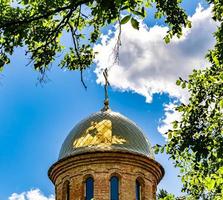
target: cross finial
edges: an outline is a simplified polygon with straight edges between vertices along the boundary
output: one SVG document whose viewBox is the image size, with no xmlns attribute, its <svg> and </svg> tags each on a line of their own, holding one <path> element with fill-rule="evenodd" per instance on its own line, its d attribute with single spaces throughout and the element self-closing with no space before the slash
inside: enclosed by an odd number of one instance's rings
<svg viewBox="0 0 223 200">
<path fill-rule="evenodd" d="M 101 110 L 106 111 L 109 109 L 109 103 L 108 90 L 108 86 L 110 86 L 109 82 L 108 81 L 108 72 L 107 68 L 103 71 L 103 75 L 105 79 L 104 89 L 105 93 L 104 108 Z"/>
</svg>

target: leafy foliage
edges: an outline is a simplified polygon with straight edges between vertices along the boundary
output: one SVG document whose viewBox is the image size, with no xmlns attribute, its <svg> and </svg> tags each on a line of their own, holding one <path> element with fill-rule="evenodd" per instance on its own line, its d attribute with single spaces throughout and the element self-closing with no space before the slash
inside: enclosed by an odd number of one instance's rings
<svg viewBox="0 0 223 200">
<path fill-rule="evenodd" d="M 166 145 L 161 147 L 156 146 L 156 150 L 162 151 L 165 149 L 176 166 L 180 168 L 183 185 L 183 190 L 189 194 L 195 199 L 212 200 L 218 200 L 223 199 L 223 14 L 223 2 L 220 0 L 209 0 L 208 2 L 213 4 L 213 19 L 219 22 L 218 28 L 215 34 L 216 42 L 214 49 L 210 50 L 206 56 L 212 66 L 203 70 L 194 70 L 187 81 L 181 79 L 177 80 L 176 84 L 188 89 L 190 96 L 188 103 L 177 106 L 176 110 L 182 114 L 182 119 L 173 123 L 173 129 L 168 131 L 168 141 Z"/>
<path fill-rule="evenodd" d="M 165 17 L 165 21 L 170 29 L 167 37 L 170 38 L 174 35 L 180 36 L 182 33 L 182 28 L 190 24 L 183 9 L 179 7 L 180 1 L 176 0 L 41 0 L 22 0 L 18 1 L 12 0 L 0 0 L 0 71 L 4 66 L 10 62 L 10 57 L 13 53 L 15 48 L 25 46 L 27 50 L 26 55 L 28 55 L 36 70 L 44 75 L 49 66 L 55 59 L 58 54 L 64 50 L 65 54 L 61 61 L 60 67 L 72 70 L 80 70 L 81 72 L 92 64 L 95 52 L 93 52 L 92 45 L 99 39 L 101 32 L 101 28 L 105 27 L 110 24 L 118 23 L 120 25 L 126 23 L 130 20 L 133 27 L 139 30 L 139 25 L 138 18 L 146 18 L 146 10 L 156 5 L 157 11 L 155 17 Z M 67 49 L 61 44 L 61 36 L 69 34 L 74 43 Z"/>
<path fill-rule="evenodd" d="M 174 197 L 176 196 L 172 194 L 167 192 L 166 190 L 160 189 L 157 195 L 157 200 L 192 200 L 194 199 L 189 196 Z"/>
<path fill-rule="evenodd" d="M 173 194 L 167 194 L 169 193 L 165 190 L 161 189 L 161 191 L 160 189 L 157 195 L 157 199 L 160 200 L 176 200 Z"/>
</svg>

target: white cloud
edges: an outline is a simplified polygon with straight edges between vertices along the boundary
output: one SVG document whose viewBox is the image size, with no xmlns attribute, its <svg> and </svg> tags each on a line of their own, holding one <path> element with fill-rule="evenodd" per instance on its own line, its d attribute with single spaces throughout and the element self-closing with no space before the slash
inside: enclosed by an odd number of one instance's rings
<svg viewBox="0 0 223 200">
<path fill-rule="evenodd" d="M 155 26 L 149 29 L 145 24 L 141 23 L 140 31 L 133 29 L 129 23 L 122 26 L 122 32 L 120 52 L 120 62 L 112 67 L 109 72 L 109 81 L 113 87 L 123 90 L 130 90 L 146 97 L 147 102 L 152 102 L 152 95 L 156 93 L 167 93 L 171 96 L 179 98 L 183 101 L 185 98 L 185 92 L 175 85 L 175 82 L 178 77 L 187 78 L 194 68 L 199 68 L 207 66 L 208 64 L 204 57 L 208 49 L 212 47 L 215 41 L 212 34 L 216 28 L 216 23 L 212 20 L 211 7 L 204 10 L 200 5 L 196 10 L 195 14 L 190 19 L 192 22 L 192 29 L 184 29 L 184 36 L 179 39 L 175 37 L 170 44 L 165 44 L 162 38 L 166 35 L 167 27 Z M 112 54 L 116 41 L 116 37 L 111 37 L 112 34 L 117 36 L 118 31 L 116 28 L 115 32 L 112 32 L 108 35 L 103 35 L 101 44 L 97 44 L 94 48 L 98 53 L 95 59 L 97 66 L 95 71 L 97 75 L 97 83 L 103 83 L 102 69 L 111 65 L 112 65 L 113 58 Z"/>
<path fill-rule="evenodd" d="M 169 28 L 161 26 L 156 26 L 149 28 L 143 23 L 140 24 L 140 31 L 133 29 L 129 23 L 122 26 L 122 32 L 121 41 L 122 45 L 119 52 L 120 60 L 118 64 L 114 64 L 109 71 L 109 80 L 112 87 L 125 91 L 131 91 L 139 94 L 145 96 L 147 103 L 152 102 L 153 94 L 158 93 L 167 93 L 170 97 L 175 97 L 183 103 L 187 102 L 188 96 L 186 90 L 183 90 L 175 84 L 176 80 L 180 77 L 186 79 L 193 69 L 203 68 L 208 66 L 208 63 L 205 59 L 205 55 L 209 49 L 213 47 L 215 40 L 212 33 L 216 30 L 217 25 L 212 18 L 211 7 L 204 9 L 199 5 L 194 15 L 189 18 L 192 22 L 192 29 L 184 29 L 184 36 L 179 39 L 174 37 L 168 45 L 164 43 L 163 38 Z M 114 32 L 102 36 L 101 44 L 97 44 L 94 48 L 98 53 L 96 56 L 95 61 L 97 65 L 95 72 L 97 76 L 97 83 L 103 83 L 103 79 L 102 72 L 104 68 L 112 65 L 113 59 L 113 51 L 118 33 L 117 26 Z M 164 127 L 160 126 L 159 131 L 164 132 L 165 124 L 168 126 L 171 117 L 170 116 L 175 114 L 166 111 L 166 118 L 164 118 L 163 123 Z"/>
<path fill-rule="evenodd" d="M 165 137 L 167 137 L 168 136 L 164 133 L 167 133 L 167 131 L 172 129 L 173 127 L 172 122 L 177 121 L 179 121 L 181 118 L 181 114 L 175 110 L 175 108 L 177 104 L 176 102 L 172 102 L 174 103 L 165 104 L 164 107 L 164 113 L 165 111 L 164 118 L 160 120 L 162 121 L 161 122 L 159 126 L 158 127 L 158 131 Z"/>
<path fill-rule="evenodd" d="M 48 196 L 44 196 L 39 189 L 35 189 L 25 192 L 20 193 L 20 194 L 14 193 L 7 199 L 9 200 L 55 200 L 55 199 L 54 195 L 51 195 L 47 197 Z"/>
</svg>

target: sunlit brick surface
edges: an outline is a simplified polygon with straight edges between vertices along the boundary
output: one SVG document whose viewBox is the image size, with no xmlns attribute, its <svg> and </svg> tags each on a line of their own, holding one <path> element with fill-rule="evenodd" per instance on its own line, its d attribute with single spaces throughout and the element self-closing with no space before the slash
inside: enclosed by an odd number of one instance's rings
<svg viewBox="0 0 223 200">
<path fill-rule="evenodd" d="M 123 152 L 95 152 L 93 153 L 87 153 L 73 156 L 60 160 L 51 167 L 49 171 L 49 177 L 55 185 L 56 191 L 56 200 L 67 200 L 63 198 L 63 185 L 67 180 L 70 181 L 70 200 L 84 200 L 84 184 L 86 177 L 91 176 L 94 178 L 94 200 L 110 200 L 110 179 L 112 175 L 117 175 L 120 179 L 120 200 L 136 200 L 136 191 L 135 186 L 137 178 L 143 179 L 142 200 L 154 200 L 157 186 L 157 185 L 165 173 L 161 165 L 152 159 L 143 155 Z"/>
</svg>

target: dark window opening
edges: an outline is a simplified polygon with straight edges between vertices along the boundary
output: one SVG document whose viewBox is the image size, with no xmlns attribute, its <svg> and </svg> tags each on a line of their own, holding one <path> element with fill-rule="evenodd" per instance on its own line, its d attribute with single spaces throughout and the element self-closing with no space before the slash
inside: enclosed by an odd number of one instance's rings
<svg viewBox="0 0 223 200">
<path fill-rule="evenodd" d="M 90 177 L 86 179 L 85 188 L 85 199 L 88 200 L 92 200 L 94 196 L 94 179 L 91 177 Z"/>
<path fill-rule="evenodd" d="M 142 196 L 141 198 L 142 193 L 141 195 L 142 191 L 141 193 L 142 188 L 140 183 L 137 179 L 136 181 L 136 200 L 141 200 Z"/>
<path fill-rule="evenodd" d="M 119 178 L 117 176 L 113 176 L 112 178 L 111 176 L 110 183 L 110 199 L 113 200 L 119 200 Z"/>
<path fill-rule="evenodd" d="M 64 183 L 63 190 L 63 199 L 68 200 L 70 200 L 70 185 L 69 181 L 67 181 Z"/>
</svg>

